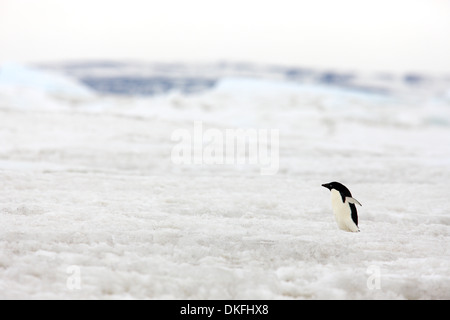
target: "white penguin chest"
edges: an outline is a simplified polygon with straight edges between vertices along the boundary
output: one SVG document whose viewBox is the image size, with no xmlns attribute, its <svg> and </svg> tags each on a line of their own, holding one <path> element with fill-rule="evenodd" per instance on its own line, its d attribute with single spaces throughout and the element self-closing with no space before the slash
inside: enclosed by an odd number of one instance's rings
<svg viewBox="0 0 450 320">
<path fill-rule="evenodd" d="M 331 199 L 333 210 L 336 213 L 340 213 L 341 210 L 334 210 L 337 209 L 348 209 L 349 212 L 350 210 L 349 205 L 343 202 L 341 194 L 337 190 L 333 189 L 331 191 Z"/>
<path fill-rule="evenodd" d="M 331 192 L 331 198 L 332 208 L 336 221 L 341 229 L 346 229 L 348 224 L 351 219 L 351 210 L 349 204 L 342 201 L 341 193 L 334 189 L 332 189 Z"/>
</svg>

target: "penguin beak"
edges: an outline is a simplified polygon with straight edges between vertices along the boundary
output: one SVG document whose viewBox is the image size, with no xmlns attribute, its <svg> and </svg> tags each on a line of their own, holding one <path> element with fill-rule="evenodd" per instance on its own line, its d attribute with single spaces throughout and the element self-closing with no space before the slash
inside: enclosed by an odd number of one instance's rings
<svg viewBox="0 0 450 320">
<path fill-rule="evenodd" d="M 322 184 L 322 186 L 328 189 L 330 189 L 330 188 L 329 184 Z"/>
</svg>

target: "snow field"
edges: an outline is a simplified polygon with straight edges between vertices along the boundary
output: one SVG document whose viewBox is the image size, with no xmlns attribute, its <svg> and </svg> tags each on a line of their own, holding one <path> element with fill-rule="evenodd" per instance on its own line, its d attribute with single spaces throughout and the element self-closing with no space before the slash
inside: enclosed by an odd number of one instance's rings
<svg viewBox="0 0 450 320">
<path fill-rule="evenodd" d="M 449 111 L 447 104 L 412 104 L 402 99 L 311 87 L 304 87 L 254 80 L 225 79 L 214 91 L 190 96 L 175 94 L 152 98 L 83 97 L 76 100 L 53 95 L 46 90 L 37 101 L 21 87 L 19 96 L 16 86 L 0 90 L 0 299 L 382 299 L 450 299 L 449 239 L 450 229 L 448 186 L 450 171 Z M 169 139 L 173 131 L 180 128 L 192 129 L 194 121 L 202 121 L 206 128 L 260 128 L 280 130 L 280 168 L 275 176 L 261 176 L 257 166 L 216 165 L 178 166 L 173 164 L 169 156 L 175 143 Z M 361 233 L 353 234 L 338 230 L 332 214 L 329 191 L 320 185 L 333 180 L 345 183 L 364 207 L 358 207 Z M 71 287 L 76 276 L 80 287 Z"/>
</svg>

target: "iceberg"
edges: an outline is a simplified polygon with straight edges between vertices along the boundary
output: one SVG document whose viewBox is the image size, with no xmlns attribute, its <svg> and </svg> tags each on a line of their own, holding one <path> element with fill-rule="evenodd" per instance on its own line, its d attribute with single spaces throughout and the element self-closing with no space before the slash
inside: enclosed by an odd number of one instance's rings
<svg viewBox="0 0 450 320">
<path fill-rule="evenodd" d="M 38 69 L 13 62 L 10 62 L 0 65 L 0 87 L 13 87 L 44 92 L 53 95 L 62 96 L 72 98 L 87 98 L 92 96 L 93 92 L 88 88 L 80 83 L 76 80 L 57 73 L 53 73 L 49 71 L 42 71 Z"/>
</svg>

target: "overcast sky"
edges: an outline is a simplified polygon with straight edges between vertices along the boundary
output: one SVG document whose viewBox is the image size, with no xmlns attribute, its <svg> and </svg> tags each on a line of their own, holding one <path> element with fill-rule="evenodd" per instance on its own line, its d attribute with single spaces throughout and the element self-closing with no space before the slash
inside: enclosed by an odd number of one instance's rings
<svg viewBox="0 0 450 320">
<path fill-rule="evenodd" d="M 257 0 L 76 0 L 0 0 L 0 63 L 7 61 L 30 62 L 77 59 L 125 59 L 151 61 L 214 62 L 219 60 L 257 62 L 350 70 L 389 71 L 399 72 L 412 71 L 426 71 L 434 73 L 450 73 L 450 0 L 277 0 L 273 1 Z"/>
</svg>

